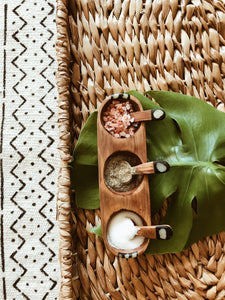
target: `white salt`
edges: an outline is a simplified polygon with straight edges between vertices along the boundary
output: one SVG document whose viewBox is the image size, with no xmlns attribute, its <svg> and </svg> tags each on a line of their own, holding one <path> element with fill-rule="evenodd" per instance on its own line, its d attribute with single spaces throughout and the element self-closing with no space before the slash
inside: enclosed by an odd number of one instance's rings
<svg viewBox="0 0 225 300">
<path fill-rule="evenodd" d="M 110 222 L 108 228 L 108 241 L 110 245 L 118 249 L 128 250 L 137 248 L 138 247 L 144 242 L 144 237 L 140 236 L 137 235 L 138 228 L 134 225 L 136 224 L 140 226 L 142 225 L 142 222 L 139 216 L 131 212 L 127 211 L 123 211 L 114 216 Z"/>
</svg>

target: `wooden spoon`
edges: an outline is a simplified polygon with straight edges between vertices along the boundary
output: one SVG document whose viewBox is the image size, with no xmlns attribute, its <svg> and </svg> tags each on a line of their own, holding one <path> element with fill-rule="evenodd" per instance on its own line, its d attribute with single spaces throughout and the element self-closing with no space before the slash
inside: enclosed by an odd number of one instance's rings
<svg viewBox="0 0 225 300">
<path fill-rule="evenodd" d="M 168 225 L 157 225 L 155 226 L 136 226 L 137 230 L 137 235 L 139 235 L 150 239 L 154 239 L 167 240 L 171 238 L 173 234 L 173 232 L 172 228 Z"/>
<path fill-rule="evenodd" d="M 165 116 L 166 116 L 164 111 L 160 109 L 153 109 L 151 110 L 137 111 L 129 114 L 132 120 L 133 118 L 133 122 L 146 121 L 157 120 L 161 120 L 165 118 Z"/>
<path fill-rule="evenodd" d="M 118 168 L 114 169 L 115 174 L 118 173 L 118 175 L 117 175 L 122 183 L 127 184 L 132 180 L 132 176 L 134 175 L 141 174 L 146 174 L 163 173 L 168 171 L 170 167 L 168 163 L 164 161 L 159 161 L 143 163 L 133 167 L 126 161 L 125 160 L 122 160 L 118 161 L 117 167 Z"/>
</svg>

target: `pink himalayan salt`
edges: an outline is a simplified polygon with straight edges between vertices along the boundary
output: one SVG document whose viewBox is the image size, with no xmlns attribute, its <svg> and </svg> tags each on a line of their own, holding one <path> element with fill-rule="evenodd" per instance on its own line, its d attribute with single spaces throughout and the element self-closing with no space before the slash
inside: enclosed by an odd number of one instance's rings
<svg viewBox="0 0 225 300">
<path fill-rule="evenodd" d="M 134 135 L 135 132 L 137 128 L 137 123 L 135 123 L 133 118 L 131 118 L 130 113 L 134 111 L 132 104 L 128 101 L 125 102 L 121 102 L 117 100 L 114 100 L 107 108 L 107 110 L 103 113 L 103 117 L 104 125 L 105 129 L 116 138 L 128 138 Z"/>
</svg>

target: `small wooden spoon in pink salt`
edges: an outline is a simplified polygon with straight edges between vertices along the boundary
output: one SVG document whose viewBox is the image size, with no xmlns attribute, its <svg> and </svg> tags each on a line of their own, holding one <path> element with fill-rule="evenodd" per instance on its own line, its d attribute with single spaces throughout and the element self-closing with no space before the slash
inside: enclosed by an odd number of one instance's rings
<svg viewBox="0 0 225 300">
<path fill-rule="evenodd" d="M 146 121 L 157 120 L 161 120 L 165 118 L 165 112 L 163 110 L 159 109 L 153 109 L 151 110 L 147 110 L 134 112 L 130 113 L 130 116 L 133 122 Z"/>
</svg>

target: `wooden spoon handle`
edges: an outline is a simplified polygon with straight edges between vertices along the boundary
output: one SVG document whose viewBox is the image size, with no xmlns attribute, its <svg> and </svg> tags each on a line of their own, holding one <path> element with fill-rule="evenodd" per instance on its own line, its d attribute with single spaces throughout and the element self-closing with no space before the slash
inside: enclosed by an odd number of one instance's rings
<svg viewBox="0 0 225 300">
<path fill-rule="evenodd" d="M 150 239 L 155 239 L 166 240 L 171 238 L 173 234 L 173 232 L 172 228 L 168 225 L 158 225 L 154 226 L 136 226 L 138 230 L 136 234 Z"/>
<path fill-rule="evenodd" d="M 160 173 L 164 173 L 168 171 L 170 167 L 168 163 L 164 161 L 154 161 L 156 162 L 151 162 L 143 163 L 134 167 L 133 168 L 133 174 L 149 174 Z"/>
<path fill-rule="evenodd" d="M 133 122 L 146 121 L 157 120 L 161 120 L 165 118 L 165 112 L 163 110 L 159 109 L 153 109 L 151 110 L 138 111 L 136 112 L 130 113 L 131 118 L 135 119 L 134 120 Z"/>
</svg>

